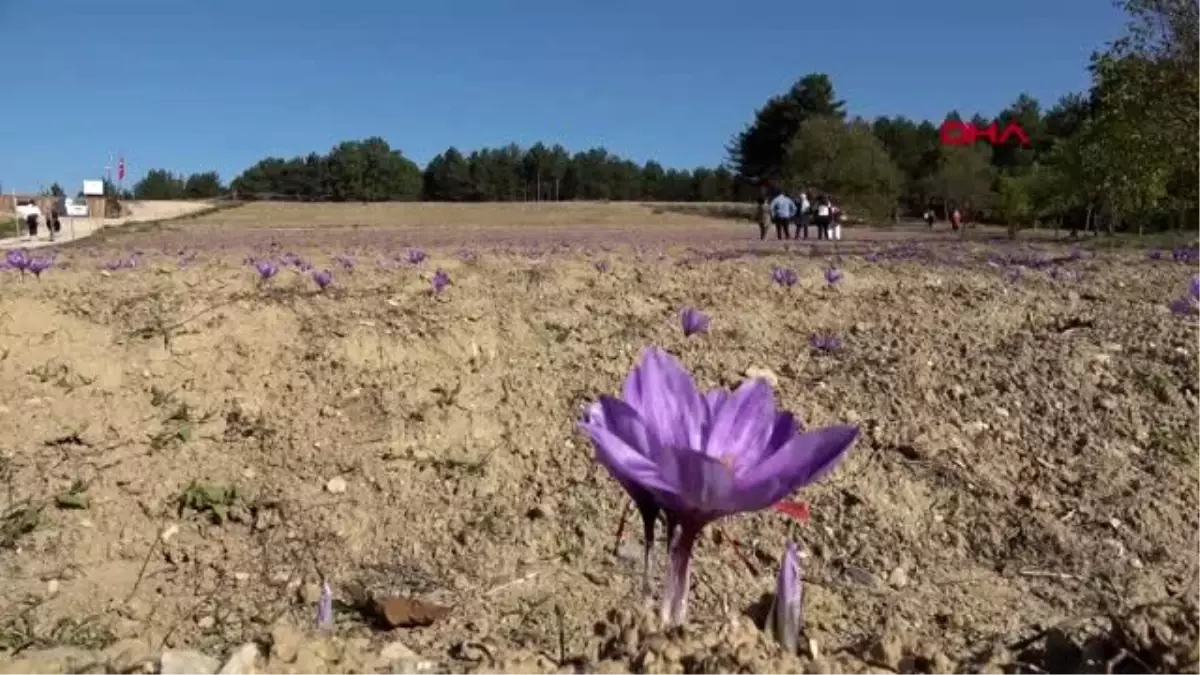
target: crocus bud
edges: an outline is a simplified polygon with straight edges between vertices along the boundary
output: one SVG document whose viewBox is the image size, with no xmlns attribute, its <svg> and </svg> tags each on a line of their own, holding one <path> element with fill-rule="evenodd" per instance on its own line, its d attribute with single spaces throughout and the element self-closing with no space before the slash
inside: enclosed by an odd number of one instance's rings
<svg viewBox="0 0 1200 675">
<path fill-rule="evenodd" d="M 801 624 L 802 610 L 801 583 L 796 545 L 789 541 L 780 565 L 775 596 L 767 618 L 766 628 L 777 642 L 789 653 L 796 653 Z"/>
<path fill-rule="evenodd" d="M 323 581 L 320 594 L 317 605 L 317 617 L 316 621 L 318 630 L 328 631 L 333 629 L 334 625 L 333 617 L 332 596 L 331 590 L 327 582 Z"/>
</svg>

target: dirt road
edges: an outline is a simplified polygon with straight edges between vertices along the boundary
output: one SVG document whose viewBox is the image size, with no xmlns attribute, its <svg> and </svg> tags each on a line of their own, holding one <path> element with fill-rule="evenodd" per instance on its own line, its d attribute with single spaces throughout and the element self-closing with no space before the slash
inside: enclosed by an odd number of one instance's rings
<svg viewBox="0 0 1200 675">
<path fill-rule="evenodd" d="M 21 248 L 39 248 L 86 238 L 102 228 L 119 226 L 131 223 L 171 219 L 196 213 L 212 207 L 211 201 L 130 201 L 122 203 L 130 215 L 120 218 L 64 218 L 62 232 L 52 241 L 48 238 L 44 225 L 38 238 L 32 239 L 26 236 L 10 236 L 0 240 L 0 249 Z"/>
</svg>

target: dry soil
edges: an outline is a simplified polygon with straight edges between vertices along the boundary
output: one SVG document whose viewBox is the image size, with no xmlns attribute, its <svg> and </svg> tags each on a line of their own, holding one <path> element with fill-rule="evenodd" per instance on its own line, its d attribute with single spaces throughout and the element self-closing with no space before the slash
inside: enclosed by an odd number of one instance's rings
<svg viewBox="0 0 1200 675">
<path fill-rule="evenodd" d="M 839 246 L 750 242 L 755 227 L 648 209 L 529 227 L 469 224 L 480 211 L 436 221 L 422 205 L 388 229 L 387 215 L 351 217 L 333 207 L 261 205 L 63 250 L 41 281 L 6 270 L 0 285 L 0 517 L 0 661 L 9 672 L 172 668 L 293 671 L 727 672 L 1188 671 L 1197 659 L 1197 321 L 1166 310 L 1196 272 L 1194 264 L 1147 260 L 1142 252 L 1068 254 L 1067 246 L 1006 245 L 1002 253 L 1062 261 L 1038 267 L 987 264 L 1001 245 L 931 238 L 901 247 L 864 236 Z M 812 426 L 846 421 L 862 426 L 860 440 L 836 473 L 796 497 L 812 506 L 807 525 L 773 512 L 737 517 L 712 527 L 698 548 L 691 625 L 663 633 L 640 604 L 636 526 L 614 553 L 614 537 L 627 497 L 596 463 L 574 424 L 586 402 L 615 391 L 646 344 L 674 351 L 703 386 L 734 386 L 751 369 L 769 369 L 781 404 Z M 804 548 L 805 646 L 800 655 L 784 655 L 754 626 L 788 538 Z M 364 597 L 403 597 L 452 609 L 426 627 L 387 629 L 359 612 Z M 332 271 L 335 284 L 324 293 L 291 267 L 263 286 L 245 260 L 291 253 Z M 334 633 L 316 634 L 312 620 L 322 575 L 338 600 Z M 688 304 L 712 315 L 711 333 L 687 339 L 677 315 Z M 817 354 L 808 341 L 817 332 L 841 336 L 841 351 Z M 772 266 L 793 267 L 801 280 L 792 290 L 771 285 Z M 429 278 L 440 267 L 454 282 L 442 295 L 431 294 Z M 825 288 L 821 272 L 834 263 L 846 273 L 839 288 Z M 103 262 L 136 258 L 135 268 L 102 272 Z M 427 246 L 428 261 L 405 261 L 409 245 Z"/>
</svg>

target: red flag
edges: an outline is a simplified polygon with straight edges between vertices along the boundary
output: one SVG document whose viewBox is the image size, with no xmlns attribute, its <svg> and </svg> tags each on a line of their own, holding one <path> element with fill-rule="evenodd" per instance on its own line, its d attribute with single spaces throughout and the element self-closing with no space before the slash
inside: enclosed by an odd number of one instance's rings
<svg viewBox="0 0 1200 675">
<path fill-rule="evenodd" d="M 125 161 L 122 155 L 119 160 L 118 167 L 118 180 L 123 181 L 125 174 Z"/>
</svg>

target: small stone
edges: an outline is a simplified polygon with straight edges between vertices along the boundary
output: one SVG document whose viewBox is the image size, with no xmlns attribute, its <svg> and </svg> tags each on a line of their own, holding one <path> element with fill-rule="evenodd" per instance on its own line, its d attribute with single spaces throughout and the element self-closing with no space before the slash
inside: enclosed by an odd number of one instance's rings
<svg viewBox="0 0 1200 675">
<path fill-rule="evenodd" d="M 341 494 L 346 492 L 347 488 L 347 483 L 345 479 L 339 476 L 330 479 L 326 484 L 325 489 L 332 494 Z"/>
<path fill-rule="evenodd" d="M 56 595 L 58 593 L 60 585 L 58 579 L 50 579 L 47 583 L 47 594 L 50 596 Z"/>
<path fill-rule="evenodd" d="M 173 523 L 164 528 L 160 536 L 160 540 L 164 543 L 169 542 L 173 537 L 177 535 L 180 530 L 179 525 Z"/>
<path fill-rule="evenodd" d="M 220 675 L 247 675 L 254 673 L 260 654 L 258 647 L 255 643 L 245 643 L 234 650 L 220 670 Z"/>
<path fill-rule="evenodd" d="M 417 654 L 401 641 L 394 641 L 384 646 L 380 651 L 379 658 L 390 666 L 405 664 L 415 664 L 421 660 L 420 656 Z"/>
<path fill-rule="evenodd" d="M 249 581 L 251 575 L 248 572 L 240 571 L 233 574 L 234 579 L 239 583 L 244 583 Z"/>
<path fill-rule="evenodd" d="M 661 651 L 661 655 L 664 661 L 670 664 L 676 664 L 680 662 L 683 656 L 681 648 L 677 644 L 671 643 L 665 646 Z"/>
<path fill-rule="evenodd" d="M 853 582 L 863 586 L 870 587 L 877 585 L 877 579 L 871 572 L 860 567 L 849 565 L 844 568 L 845 575 Z"/>
<path fill-rule="evenodd" d="M 144 670 L 146 664 L 154 661 L 154 653 L 146 640 L 129 638 L 120 640 L 109 646 L 103 651 L 103 657 L 110 671 L 120 673 L 126 673 Z"/>
<path fill-rule="evenodd" d="M 320 600 L 321 589 L 319 585 L 314 583 L 304 583 L 297 590 L 297 594 L 300 601 L 308 605 L 314 605 Z"/>
<path fill-rule="evenodd" d="M 969 436 L 974 437 L 978 436 L 989 428 L 989 426 L 986 422 L 978 421 L 973 421 L 965 425 L 964 430 Z"/>
<path fill-rule="evenodd" d="M 167 650 L 162 654 L 159 672 L 163 675 L 212 675 L 216 673 L 221 665 L 218 660 L 202 653 L 190 650 Z"/>
<path fill-rule="evenodd" d="M 809 655 L 812 660 L 820 660 L 820 651 L 819 644 L 815 638 L 808 638 L 807 643 Z"/>
<path fill-rule="evenodd" d="M 746 378 L 753 379 L 761 379 L 765 380 L 774 388 L 778 388 L 779 382 L 777 375 L 769 369 L 764 367 L 751 367 L 746 369 L 744 374 Z"/>
<path fill-rule="evenodd" d="M 275 626 L 271 632 L 271 656 L 277 660 L 289 663 L 296 659 L 302 637 L 295 629 L 284 624 L 280 624 Z"/>
<path fill-rule="evenodd" d="M 215 624 L 215 618 L 210 615 L 206 615 L 199 618 L 196 623 L 198 628 L 205 630 L 211 629 Z"/>
<path fill-rule="evenodd" d="M 903 643 L 897 638 L 889 636 L 879 637 L 871 646 L 867 656 L 872 661 L 895 671 L 899 671 L 900 663 L 903 657 Z"/>
<path fill-rule="evenodd" d="M 930 672 L 939 673 L 961 672 L 955 666 L 953 662 L 947 655 L 940 651 L 936 651 L 928 658 L 932 667 Z"/>
<path fill-rule="evenodd" d="M 122 616 L 138 621 L 144 621 L 152 614 L 153 609 L 149 604 L 137 599 L 131 599 L 122 606 L 118 611 Z"/>
<path fill-rule="evenodd" d="M 888 584 L 893 587 L 898 589 L 903 588 L 909 584 L 909 578 L 907 570 L 902 564 L 893 569 L 890 573 L 888 579 Z"/>
</svg>

